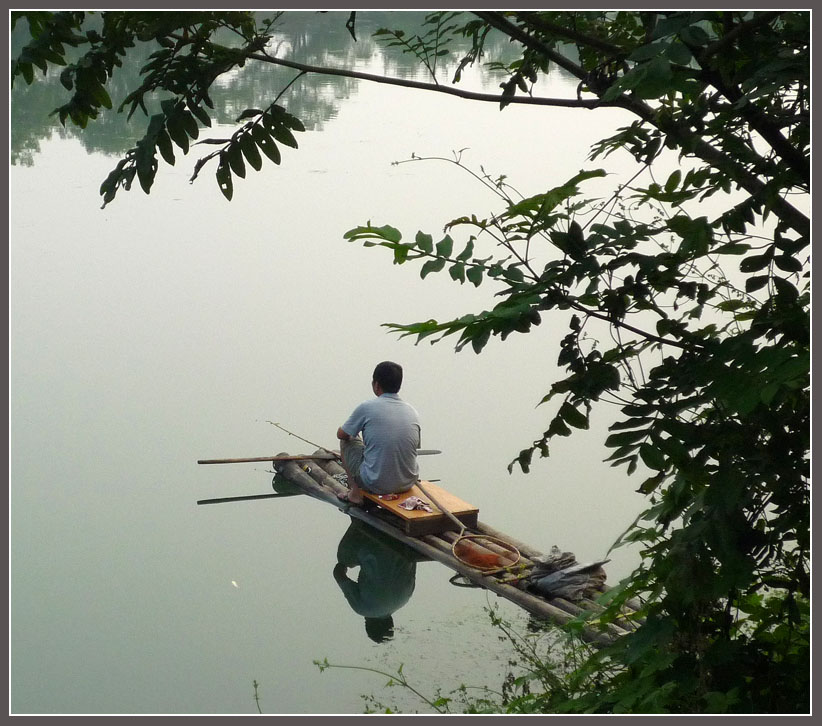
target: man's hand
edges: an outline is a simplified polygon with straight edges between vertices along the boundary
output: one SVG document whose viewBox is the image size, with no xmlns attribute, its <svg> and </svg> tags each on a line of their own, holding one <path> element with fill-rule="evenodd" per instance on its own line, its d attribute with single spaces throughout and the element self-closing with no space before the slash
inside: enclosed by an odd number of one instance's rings
<svg viewBox="0 0 822 726">
<path fill-rule="evenodd" d="M 342 441 L 351 441 L 356 437 L 353 437 L 348 434 L 340 427 L 337 432 L 337 438 Z"/>
</svg>

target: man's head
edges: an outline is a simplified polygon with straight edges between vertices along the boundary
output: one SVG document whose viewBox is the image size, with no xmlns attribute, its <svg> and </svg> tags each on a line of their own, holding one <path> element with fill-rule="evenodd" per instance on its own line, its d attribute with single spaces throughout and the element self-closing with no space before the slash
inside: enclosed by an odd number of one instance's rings
<svg viewBox="0 0 822 726">
<path fill-rule="evenodd" d="M 378 617 L 365 617 L 365 627 L 368 637 L 375 642 L 379 643 L 394 638 L 394 625 L 392 615 Z"/>
<path fill-rule="evenodd" d="M 377 384 L 383 393 L 397 393 L 400 389 L 402 383 L 403 373 L 402 367 L 398 364 L 390 361 L 385 361 L 378 364 L 374 371 L 372 379 L 372 384 Z"/>
</svg>

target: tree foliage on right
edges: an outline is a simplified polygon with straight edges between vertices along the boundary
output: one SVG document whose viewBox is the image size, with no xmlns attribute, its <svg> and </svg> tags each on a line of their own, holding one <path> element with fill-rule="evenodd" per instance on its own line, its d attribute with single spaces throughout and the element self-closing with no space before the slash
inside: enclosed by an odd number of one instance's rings
<svg viewBox="0 0 822 726">
<path fill-rule="evenodd" d="M 67 66 L 60 78 L 72 97 L 55 113 L 82 128 L 113 102 L 105 87 L 136 41 L 159 46 L 119 109 L 151 117 L 145 135 L 100 186 L 105 205 L 134 180 L 149 194 L 161 157 L 170 165 L 211 122 L 210 90 L 217 79 L 246 63 L 273 63 L 307 74 L 329 73 L 413 87 L 415 92 L 454 92 L 436 79 L 453 38 L 471 39 L 471 51 L 456 60 L 455 85 L 469 66 L 482 61 L 505 75 L 497 98 L 501 112 L 517 102 L 578 109 L 581 114 L 616 107 L 628 112 L 633 121 L 593 147 L 589 161 L 604 164 L 611 154 L 629 154 L 637 173 L 603 194 L 607 170 L 593 165 L 565 181 L 546 179 L 546 191 L 520 196 L 502 176 L 472 172 L 499 200 L 492 214 L 461 214 L 436 233 L 420 230 L 408 241 L 390 224 L 356 226 L 345 238 L 390 249 L 395 264 L 422 261 L 421 277 L 446 271 L 455 282 L 495 285 L 499 301 L 493 308 L 442 321 L 388 325 L 419 340 L 457 336 L 457 347 L 481 352 L 491 337 L 528 332 L 548 315 L 567 324 L 557 361 L 568 375 L 551 383 L 542 403 L 551 411 L 546 430 L 510 463 L 528 471 L 535 453 L 548 457 L 551 440 L 588 427 L 594 406 L 616 404 L 619 414 L 606 441 L 613 464 L 636 476 L 649 505 L 620 539 L 639 545 L 642 559 L 635 571 L 608 594 L 606 609 L 591 618 L 604 626 L 620 617 L 627 600 L 643 602 L 631 633 L 587 658 L 567 680 L 505 700 L 509 710 L 542 712 L 799 713 L 809 711 L 810 689 L 810 440 L 810 218 L 810 13 L 801 11 L 483 12 L 430 14 L 420 35 L 386 27 L 374 34 L 388 49 L 415 56 L 435 80 L 429 84 L 295 63 L 268 48 L 276 19 L 257 24 L 251 13 L 103 13 L 102 30 L 83 31 L 84 13 L 28 14 L 33 39 L 12 66 L 12 74 L 32 83 L 35 68 L 64 63 L 64 45 L 89 48 L 79 62 Z M 304 124 L 289 110 L 288 85 L 237 117 L 241 127 L 229 138 L 203 140 L 219 147 L 196 162 L 195 177 L 214 159 L 217 183 L 230 202 L 236 178 L 280 158 L 277 143 L 294 147 Z M 575 97 L 556 99 L 535 96 L 538 80 L 556 65 L 579 79 Z M 487 57 L 484 44 L 491 33 L 502 33 L 521 52 L 513 63 Z M 215 32 L 231 28 L 239 42 L 230 48 L 214 41 Z M 159 92 L 166 95 L 152 116 L 145 104 Z M 486 93 L 463 97 L 487 103 Z M 354 13 L 347 26 L 355 39 Z"/>
<path fill-rule="evenodd" d="M 486 177 L 504 205 L 492 216 L 462 216 L 450 222 L 441 241 L 421 232 L 409 243 L 392 227 L 359 226 L 347 236 L 394 249 L 394 262 L 422 259 L 422 276 L 447 268 L 453 279 L 478 285 L 487 277 L 503 285 L 495 308 L 442 323 L 434 320 L 391 327 L 419 339 L 458 335 L 458 346 L 481 351 L 491 336 L 526 332 L 550 311 L 570 312 L 558 362 L 569 374 L 553 384 L 542 402 L 555 408 L 547 430 L 511 463 L 527 471 L 535 452 L 548 456 L 550 439 L 588 426 L 592 407 L 605 400 L 619 405 L 621 414 L 607 440 L 613 464 L 645 475 L 638 487 L 650 504 L 620 539 L 641 546 L 642 563 L 614 592 L 600 623 L 614 621 L 629 598 L 645 603 L 635 632 L 593 656 L 581 670 L 573 693 L 561 688 L 516 699 L 516 709 L 610 712 L 803 712 L 809 708 L 809 357 L 809 218 L 801 208 L 809 193 L 809 25 L 804 13 L 485 13 L 462 29 L 481 41 L 483 30 L 494 26 L 523 46 L 501 96 L 503 108 L 555 62 L 579 78 L 579 98 L 630 110 L 636 120 L 593 148 L 592 160 L 626 150 L 636 161 L 638 175 L 603 200 L 584 197 L 584 185 L 605 171 L 593 168 L 546 192 L 521 199 L 503 181 Z M 679 165 L 659 180 L 653 173 L 670 150 L 678 155 Z M 476 254 L 483 239 L 504 250 L 502 259 Z M 463 252 L 453 252 L 455 231 L 469 231 Z"/>
</svg>

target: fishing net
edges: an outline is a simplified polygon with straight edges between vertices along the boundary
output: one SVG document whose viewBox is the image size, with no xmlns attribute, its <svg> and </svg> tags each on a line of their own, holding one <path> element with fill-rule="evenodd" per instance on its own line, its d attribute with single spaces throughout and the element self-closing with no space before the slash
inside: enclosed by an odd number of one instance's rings
<svg viewBox="0 0 822 726">
<path fill-rule="evenodd" d="M 497 537 L 481 534 L 466 534 L 466 525 L 451 513 L 419 480 L 416 484 L 422 491 L 440 510 L 444 514 L 456 524 L 459 529 L 459 535 L 452 544 L 452 555 L 461 562 L 486 574 L 493 572 L 507 569 L 517 564 L 521 557 L 519 550 L 514 546 Z"/>
<path fill-rule="evenodd" d="M 520 561 L 521 555 L 517 548 L 501 539 L 489 535 L 475 534 L 463 534 L 452 543 L 452 553 L 462 563 L 486 573 L 504 570 L 514 566 Z"/>
</svg>

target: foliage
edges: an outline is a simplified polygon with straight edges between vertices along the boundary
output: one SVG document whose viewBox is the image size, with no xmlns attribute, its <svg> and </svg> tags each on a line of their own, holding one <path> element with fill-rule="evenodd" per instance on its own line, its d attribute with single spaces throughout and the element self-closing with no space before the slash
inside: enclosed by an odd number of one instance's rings
<svg viewBox="0 0 822 726">
<path fill-rule="evenodd" d="M 395 673 L 389 673 L 378 669 L 360 666 L 354 666 L 330 663 L 326 658 L 321 661 L 315 659 L 314 664 L 319 668 L 320 672 L 333 668 L 338 669 L 348 669 L 369 672 L 389 678 L 385 684 L 386 687 L 402 687 L 413 693 L 433 711 L 437 713 L 449 713 L 448 704 L 451 699 L 438 694 L 431 698 L 427 697 L 410 683 L 403 672 L 403 664 L 399 665 Z M 368 713 L 379 711 L 386 713 L 392 713 L 391 709 L 371 698 L 372 705 L 367 708 Z"/>
<path fill-rule="evenodd" d="M 55 113 L 82 127 L 112 102 L 104 87 L 137 41 L 159 46 L 142 70 L 144 80 L 119 107 L 150 116 L 147 132 L 100 187 L 106 204 L 136 178 L 147 193 L 159 167 L 157 155 L 173 164 L 175 146 L 185 155 L 210 121 L 209 91 L 217 79 L 248 62 L 269 63 L 308 73 L 344 75 L 499 103 L 501 110 L 517 102 L 595 110 L 614 106 L 632 114 L 633 121 L 591 148 L 592 166 L 566 181 L 548 179 L 545 192 L 522 196 L 501 177 L 470 171 L 497 199 L 497 212 L 457 216 L 439 235 L 419 230 L 410 242 L 392 225 L 359 224 L 345 238 L 390 250 L 395 264 L 421 262 L 420 277 L 446 271 L 456 283 L 494 284 L 499 301 L 493 308 L 443 322 L 432 320 L 388 327 L 421 340 L 456 336 L 456 346 L 480 353 L 493 337 L 529 332 L 548 315 L 568 318 L 557 361 L 568 375 L 551 383 L 542 403 L 553 408 L 546 429 L 510 463 L 528 471 L 535 453 L 548 457 L 551 440 L 588 427 L 594 407 L 613 403 L 620 412 L 606 441 L 612 464 L 639 476 L 649 505 L 619 541 L 639 544 L 643 560 L 631 576 L 609 593 L 601 623 L 615 619 L 626 600 L 641 598 L 644 619 L 636 631 L 591 656 L 574 671 L 588 689 L 561 698 L 545 683 L 546 699 L 531 699 L 530 708 L 575 712 L 803 712 L 809 709 L 809 378 L 810 334 L 809 245 L 810 15 L 804 11 L 483 12 L 430 14 L 420 35 L 382 29 L 377 34 L 386 46 L 418 58 L 434 81 L 427 83 L 300 64 L 271 52 L 268 42 L 279 16 L 257 25 L 248 13 L 103 13 L 102 31 L 84 31 L 85 13 L 25 13 L 33 39 L 12 65 L 12 76 L 33 82 L 35 69 L 65 63 L 65 45 L 87 50 L 60 75 L 72 98 Z M 226 199 L 231 199 L 234 178 L 261 168 L 263 156 L 279 163 L 277 143 L 295 146 L 302 123 L 288 111 L 287 86 L 237 118 L 243 125 L 228 139 L 207 139 L 220 148 L 199 160 L 194 177 L 210 159 L 219 159 L 215 176 Z M 436 79 L 453 37 L 471 38 L 472 49 L 458 61 L 454 79 L 483 58 L 489 33 L 503 34 L 522 51 L 514 62 L 487 61 L 506 77 L 495 97 L 455 90 Z M 579 79 L 576 98 L 554 99 L 534 95 L 540 77 L 555 64 Z M 612 154 L 630 155 L 637 173 L 608 189 L 605 164 Z M 232 46 L 215 43 L 216 30 L 230 30 L 238 42 Z M 160 113 L 149 115 L 145 98 L 161 97 Z"/>
<path fill-rule="evenodd" d="M 592 646 L 574 634 L 537 620 L 528 620 L 526 632 L 521 632 L 510 622 L 501 617 L 496 606 L 488 604 L 484 609 L 489 617 L 491 626 L 498 631 L 497 637 L 510 645 L 513 654 L 506 662 L 507 670 L 499 690 L 463 683 L 447 691 L 437 687 L 433 695 L 425 695 L 418 686 L 414 686 L 401 665 L 392 673 L 369 667 L 332 664 L 326 659 L 313 661 L 321 672 L 330 669 L 353 669 L 386 677 L 385 688 L 400 687 L 410 692 L 434 713 L 445 714 L 463 713 L 479 714 L 553 712 L 558 710 L 555 705 L 567 702 L 571 694 L 580 694 L 595 685 L 596 679 L 590 673 L 580 677 L 580 668 L 593 654 Z M 387 705 L 373 695 L 364 697 L 367 703 L 367 713 L 400 713 L 399 707 Z M 469 674 L 458 674 L 462 678 Z"/>
<path fill-rule="evenodd" d="M 606 441 L 612 463 L 646 475 L 639 487 L 651 504 L 621 539 L 642 544 L 643 563 L 614 594 L 602 622 L 613 619 L 627 598 L 642 597 L 647 621 L 635 632 L 589 661 L 601 673 L 619 663 L 605 689 L 576 698 L 566 708 L 608 712 L 802 711 L 808 707 L 809 487 L 809 348 L 808 219 L 785 200 L 808 191 L 807 140 L 807 27 L 801 15 L 756 15 L 736 22 L 726 14 L 674 14 L 652 21 L 637 12 L 604 21 L 575 13 L 575 23 L 516 16 L 526 45 L 551 57 L 564 28 L 575 27 L 579 44 L 581 88 L 634 112 L 640 119 L 594 147 L 591 159 L 627 149 L 651 181 L 641 186 L 636 176 L 605 199 L 582 199 L 579 185 L 605 172 L 591 169 L 544 193 L 521 198 L 486 174 L 480 178 L 504 203 L 496 214 L 454 218 L 439 243 L 422 231 L 409 243 L 393 227 L 366 225 L 352 229 L 345 237 L 392 249 L 395 264 L 425 259 L 420 276 L 445 269 L 458 282 L 492 279 L 501 284 L 495 308 L 446 322 L 430 321 L 390 327 L 420 339 L 457 335 L 457 350 L 469 345 L 479 353 L 492 337 L 528 331 L 550 310 L 569 310 L 571 320 L 557 360 L 570 374 L 553 384 L 542 403 L 558 400 L 548 429 L 513 461 L 527 472 L 535 452 L 548 456 L 550 439 L 588 427 L 592 406 L 604 400 L 619 404 L 622 415 Z M 661 183 L 654 180 L 653 164 L 663 161 L 665 147 L 678 152 L 680 164 Z M 453 255 L 453 230 L 469 228 L 464 251 Z M 476 252 L 480 237 L 506 255 L 500 258 Z M 614 45 L 607 64 L 591 39 Z M 505 28 L 508 18 L 488 18 Z"/>
<path fill-rule="evenodd" d="M 387 28 L 380 28 L 373 33 L 374 37 L 380 39 L 386 48 L 400 48 L 402 53 L 412 54 L 426 69 L 435 82 L 437 78 L 438 62 L 444 56 L 449 56 L 447 45 L 452 33 L 461 27 L 453 20 L 460 14 L 453 12 L 432 14 L 428 27 L 422 35 L 417 34 L 409 36 L 403 29 L 394 30 Z"/>
</svg>

